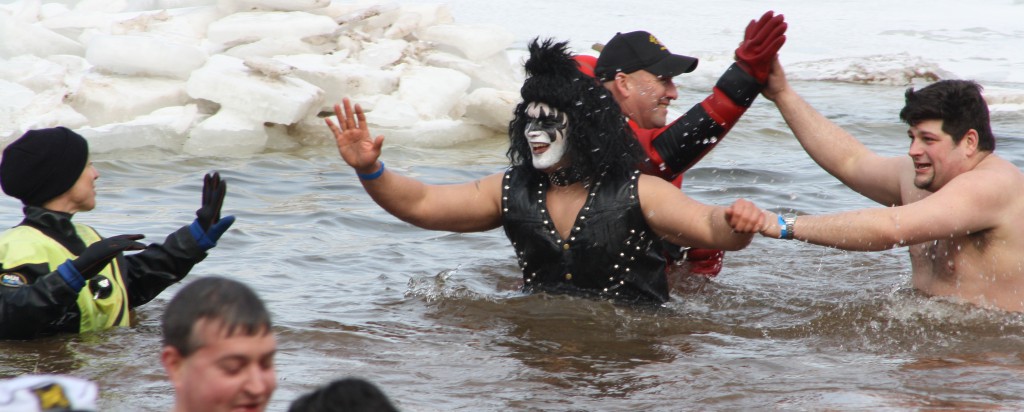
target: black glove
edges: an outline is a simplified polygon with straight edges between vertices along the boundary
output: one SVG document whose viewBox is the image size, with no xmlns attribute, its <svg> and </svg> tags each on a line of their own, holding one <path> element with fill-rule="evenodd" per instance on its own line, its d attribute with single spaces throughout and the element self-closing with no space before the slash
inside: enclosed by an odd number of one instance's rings
<svg viewBox="0 0 1024 412">
<path fill-rule="evenodd" d="M 202 197 L 202 206 L 196 212 L 198 222 L 204 232 L 209 231 L 210 227 L 217 223 L 221 218 L 221 210 L 226 193 L 226 183 L 222 180 L 216 171 L 205 176 Z"/>
<path fill-rule="evenodd" d="M 71 262 L 74 267 L 83 278 L 88 280 L 95 276 L 119 254 L 128 250 L 141 250 L 145 249 L 145 245 L 136 241 L 145 237 L 141 234 L 129 234 L 127 235 L 119 235 L 101 240 L 94 243 L 84 250 L 82 254 Z"/>
<path fill-rule="evenodd" d="M 202 206 L 196 212 L 197 218 L 190 227 L 191 232 L 202 250 L 207 250 L 215 246 L 220 236 L 234 223 L 234 216 L 227 216 L 221 220 L 221 210 L 226 193 L 226 182 L 222 180 L 217 172 L 205 175 L 202 198 Z"/>
</svg>

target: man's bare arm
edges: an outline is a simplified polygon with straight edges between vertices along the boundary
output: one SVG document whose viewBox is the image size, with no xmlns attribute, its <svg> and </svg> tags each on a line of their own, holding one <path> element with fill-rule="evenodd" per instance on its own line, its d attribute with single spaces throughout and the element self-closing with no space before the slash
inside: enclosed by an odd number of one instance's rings
<svg viewBox="0 0 1024 412">
<path fill-rule="evenodd" d="M 900 204 L 900 185 L 897 177 L 901 168 L 912 167 L 909 158 L 889 158 L 880 156 L 871 151 L 850 134 L 825 117 L 811 106 L 789 86 L 781 65 L 777 58 L 773 63 L 768 83 L 763 92 L 766 98 L 774 102 L 788 125 L 803 147 L 815 162 L 850 188 L 879 203 L 888 206 Z"/>
<path fill-rule="evenodd" d="M 763 214 L 754 207 L 753 211 L 737 212 L 735 216 L 726 216 L 726 208 L 703 204 L 685 195 L 670 183 L 653 176 L 642 175 L 639 182 L 639 191 L 641 206 L 648 224 L 662 238 L 677 245 L 684 246 L 730 250 L 738 250 L 747 246 L 752 238 L 752 231 L 745 233 L 734 232 L 730 226 L 729 219 L 745 224 L 759 227 Z"/>
<path fill-rule="evenodd" d="M 999 176 L 990 172 L 971 171 L 957 177 L 937 192 L 919 201 L 897 207 L 865 209 L 835 214 L 797 217 L 794 227 L 795 238 L 815 244 L 847 250 L 864 251 L 875 251 L 968 235 L 996 227 L 1007 214 L 1006 210 L 1012 202 L 1012 195 L 997 187 L 1003 183 Z M 780 229 L 778 225 L 768 224 L 761 233 L 769 237 L 779 237 Z M 770 213 L 766 220 L 773 223 L 777 217 Z"/>
</svg>

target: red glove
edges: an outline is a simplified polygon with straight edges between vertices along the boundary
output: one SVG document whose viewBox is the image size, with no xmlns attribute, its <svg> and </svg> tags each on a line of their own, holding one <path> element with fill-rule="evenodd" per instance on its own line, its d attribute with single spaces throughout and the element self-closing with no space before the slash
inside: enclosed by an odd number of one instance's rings
<svg viewBox="0 0 1024 412">
<path fill-rule="evenodd" d="M 761 84 L 766 82 L 772 61 L 784 43 L 786 39 L 784 34 L 788 26 L 784 21 L 784 15 L 774 15 L 774 11 L 768 11 L 757 21 L 751 20 L 746 29 L 744 39 L 735 52 L 735 58 L 738 64 Z"/>
<path fill-rule="evenodd" d="M 686 260 L 689 264 L 691 275 L 695 275 L 709 277 L 714 277 L 718 275 L 721 270 L 724 256 L 723 250 L 692 248 L 687 253 Z"/>
</svg>

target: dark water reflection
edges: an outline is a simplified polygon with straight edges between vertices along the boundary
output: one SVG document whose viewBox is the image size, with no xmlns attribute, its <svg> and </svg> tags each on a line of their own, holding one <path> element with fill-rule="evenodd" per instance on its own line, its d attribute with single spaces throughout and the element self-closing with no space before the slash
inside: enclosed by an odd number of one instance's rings
<svg viewBox="0 0 1024 412">
<path fill-rule="evenodd" d="M 360 376 L 376 382 L 406 411 L 602 410 L 831 410 L 1024 409 L 1024 319 L 1021 315 L 993 312 L 921 296 L 909 289 L 909 264 L 903 249 L 876 253 L 850 253 L 792 242 L 757 238 L 746 250 L 728 253 L 723 274 L 697 291 L 677 295 L 661 308 L 638 308 L 576 298 L 519 294 L 520 278 L 510 246 L 501 231 L 467 234 L 422 231 L 395 220 L 372 203 L 326 141 L 325 145 L 249 158 L 190 158 L 161 152 L 135 151 L 96 156 L 100 172 L 98 209 L 75 218 L 95 226 L 105 235 L 142 232 L 153 242 L 191 220 L 198 205 L 202 173 L 216 168 L 230 182 L 225 209 L 239 220 L 191 277 L 227 275 L 252 284 L 273 310 L 279 340 L 278 373 L 280 383 L 270 410 L 281 411 L 302 392 L 341 376 Z M 721 146 L 686 176 L 686 192 L 701 201 L 725 205 L 742 196 L 770 209 L 817 213 L 875 206 L 822 172 L 805 154 L 770 107 L 756 104 Z M 137 327 L 87 335 L 54 337 L 31 342 L 0 342 L 0 378 L 35 372 L 71 374 L 99 381 L 104 411 L 167 411 L 174 400 L 159 363 L 159 316 L 178 285 L 139 310 Z M 449 148 L 385 147 L 388 167 L 433 183 L 460 182 L 503 170 L 505 141 L 497 139 Z M 879 152 L 900 156 L 906 151 L 905 131 L 893 117 L 902 88 L 832 86 L 809 92 L 808 99 L 882 100 L 882 104 L 836 118 Z M 1018 118 L 1005 114 L 995 119 L 1001 154 L 1024 165 Z M 19 219 L 19 206 L 5 197 L 0 200 L 0 221 L 13 226 Z"/>
</svg>

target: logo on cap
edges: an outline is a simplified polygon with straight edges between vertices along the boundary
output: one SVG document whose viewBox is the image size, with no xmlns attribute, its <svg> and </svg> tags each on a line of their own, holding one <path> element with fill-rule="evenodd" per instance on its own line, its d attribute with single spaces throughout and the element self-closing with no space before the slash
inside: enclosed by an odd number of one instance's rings
<svg viewBox="0 0 1024 412">
<path fill-rule="evenodd" d="M 655 36 L 651 35 L 649 35 L 649 40 L 651 43 L 656 45 L 660 47 L 660 50 L 663 50 L 667 51 L 667 49 Z"/>
</svg>

